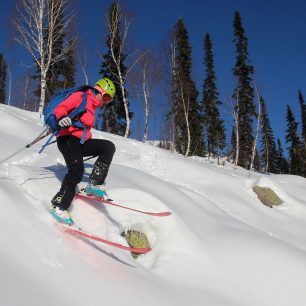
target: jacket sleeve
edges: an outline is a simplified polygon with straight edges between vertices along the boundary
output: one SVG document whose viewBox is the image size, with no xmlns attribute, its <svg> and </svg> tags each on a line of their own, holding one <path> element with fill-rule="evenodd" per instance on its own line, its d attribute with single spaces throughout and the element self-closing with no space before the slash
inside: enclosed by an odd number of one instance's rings
<svg viewBox="0 0 306 306">
<path fill-rule="evenodd" d="M 87 129 L 91 129 L 93 127 L 95 119 L 95 114 L 87 110 L 87 112 L 86 112 L 81 116 L 80 120 L 84 125 Z"/>
<path fill-rule="evenodd" d="M 82 100 L 82 92 L 76 92 L 72 94 L 55 108 L 54 111 L 54 113 L 57 119 L 58 120 L 63 117 L 66 117 L 68 114 L 79 106 Z"/>
<path fill-rule="evenodd" d="M 91 129 L 93 127 L 95 120 L 95 116 L 96 108 L 99 107 L 100 107 L 100 102 L 94 98 L 94 96 L 89 92 L 87 99 L 87 103 L 86 112 L 80 117 L 80 121 L 82 122 L 87 129 Z"/>
</svg>

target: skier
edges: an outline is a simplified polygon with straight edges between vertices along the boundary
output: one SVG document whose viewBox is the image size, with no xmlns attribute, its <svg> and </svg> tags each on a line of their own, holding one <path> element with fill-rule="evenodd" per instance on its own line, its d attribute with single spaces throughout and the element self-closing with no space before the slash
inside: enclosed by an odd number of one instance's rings
<svg viewBox="0 0 306 306">
<path fill-rule="evenodd" d="M 88 180 L 88 183 L 84 191 L 88 195 L 93 195 L 97 197 L 108 198 L 105 188 L 105 181 L 115 150 L 115 146 L 111 141 L 99 139 L 91 139 L 92 135 L 90 131 L 94 124 L 96 109 L 104 106 L 112 101 L 115 94 L 115 87 L 112 81 L 107 78 L 104 78 L 97 81 L 94 87 L 84 86 L 83 91 L 77 91 L 72 94 L 55 108 L 54 111 L 58 124 L 61 129 L 57 135 L 57 145 L 59 150 L 62 154 L 67 165 L 68 171 L 63 180 L 59 191 L 53 198 L 51 202 L 52 204 L 50 212 L 53 217 L 62 223 L 73 224 L 73 221 L 68 211 L 70 205 L 75 195 L 77 184 L 81 182 L 84 170 L 83 156 L 98 156 Z M 78 119 L 85 127 L 86 130 L 72 126 L 73 122 L 67 115 L 73 110 L 77 108 L 81 102 L 85 90 L 87 96 L 86 111 Z M 82 145 L 80 140 L 84 137 L 85 132 L 85 141 Z"/>
</svg>

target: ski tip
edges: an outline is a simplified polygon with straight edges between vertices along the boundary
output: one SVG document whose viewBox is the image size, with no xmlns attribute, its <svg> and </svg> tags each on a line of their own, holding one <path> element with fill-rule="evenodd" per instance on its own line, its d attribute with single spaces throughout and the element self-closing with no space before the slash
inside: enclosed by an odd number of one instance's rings
<svg viewBox="0 0 306 306">
<path fill-rule="evenodd" d="M 159 212 L 155 213 L 149 212 L 144 212 L 144 213 L 149 215 L 163 217 L 172 215 L 172 213 L 170 212 Z"/>
<path fill-rule="evenodd" d="M 149 252 L 153 250 L 150 248 L 130 248 L 130 250 L 132 253 L 143 254 L 149 253 Z"/>
<path fill-rule="evenodd" d="M 173 214 L 170 212 L 164 212 L 159 214 L 161 215 L 159 216 L 169 216 Z"/>
</svg>

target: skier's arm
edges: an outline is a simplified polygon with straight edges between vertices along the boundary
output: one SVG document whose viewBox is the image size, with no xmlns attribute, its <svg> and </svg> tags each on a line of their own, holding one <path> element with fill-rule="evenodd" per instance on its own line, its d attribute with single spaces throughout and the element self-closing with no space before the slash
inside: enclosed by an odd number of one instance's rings
<svg viewBox="0 0 306 306">
<path fill-rule="evenodd" d="M 79 106 L 82 100 L 82 92 L 76 92 L 72 94 L 69 97 L 61 103 L 54 109 L 54 113 L 57 119 L 58 120 L 67 116 L 68 114 Z"/>
<path fill-rule="evenodd" d="M 89 111 L 85 112 L 80 118 L 80 120 L 84 125 L 87 129 L 91 129 L 94 124 L 95 116 L 94 114 Z"/>
</svg>

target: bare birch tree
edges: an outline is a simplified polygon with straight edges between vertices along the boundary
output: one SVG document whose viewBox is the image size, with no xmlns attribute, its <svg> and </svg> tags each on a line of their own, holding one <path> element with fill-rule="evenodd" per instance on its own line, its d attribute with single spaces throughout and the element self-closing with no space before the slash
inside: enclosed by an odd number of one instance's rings
<svg viewBox="0 0 306 306">
<path fill-rule="evenodd" d="M 154 106 L 152 104 L 154 97 L 154 92 L 159 84 L 161 76 L 161 71 L 160 66 L 158 62 L 154 56 L 152 50 L 145 50 L 141 52 L 140 59 L 138 63 L 130 77 L 130 81 L 131 85 L 134 94 L 137 98 L 144 110 L 145 116 L 144 130 L 142 138 L 144 142 L 148 139 L 149 126 L 149 122 L 150 118 L 154 111 Z"/>
<path fill-rule="evenodd" d="M 87 85 L 89 84 L 88 69 L 90 61 L 90 60 L 93 56 L 93 55 L 89 50 L 89 55 L 88 52 L 85 42 L 80 38 L 78 39 L 78 43 L 76 47 L 76 55 L 77 61 L 80 67 L 84 77 L 84 84 Z"/>
<path fill-rule="evenodd" d="M 88 71 L 88 60 L 86 50 L 85 48 L 84 51 L 82 54 L 83 55 L 78 54 L 78 58 L 80 66 L 84 76 L 85 84 L 87 85 L 89 84 Z"/>
<path fill-rule="evenodd" d="M 190 107 L 189 95 L 187 95 L 187 98 L 185 94 L 184 95 L 183 87 L 184 89 L 180 75 L 178 73 L 178 78 L 179 86 L 178 90 L 179 90 L 180 101 L 182 104 L 182 108 L 184 113 L 183 116 L 185 120 L 187 135 L 187 143 L 186 150 L 184 155 L 187 156 L 189 155 L 190 151 L 191 140 L 190 125 L 190 117 L 189 113 Z"/>
<path fill-rule="evenodd" d="M 142 87 L 144 99 L 145 109 L 145 126 L 143 139 L 144 143 L 146 141 L 148 137 L 149 117 L 150 112 L 151 108 L 151 99 L 149 86 L 148 79 L 149 76 L 148 71 L 149 62 L 144 62 L 142 69 L 143 73 L 142 83 Z"/>
<path fill-rule="evenodd" d="M 114 69 L 109 66 L 110 71 L 115 77 L 115 81 L 119 87 L 120 92 L 125 112 L 126 126 L 125 130 L 124 137 L 128 137 L 130 132 L 131 118 L 130 120 L 129 104 L 126 87 L 126 81 L 125 79 L 140 59 L 140 57 L 136 56 L 136 60 L 132 61 L 130 66 L 124 73 L 122 70 L 122 64 L 124 60 L 128 57 L 134 56 L 138 51 L 132 52 L 128 55 L 124 55 L 124 51 L 127 46 L 127 38 L 131 23 L 127 15 L 123 14 L 119 5 L 120 4 L 112 5 L 112 12 L 107 18 L 107 25 L 109 32 L 109 47 Z"/>
<path fill-rule="evenodd" d="M 29 89 L 31 81 L 31 75 L 29 74 L 28 73 L 25 77 L 25 83 L 24 83 L 25 85 L 23 91 L 23 109 L 26 109 L 26 106 L 28 97 Z"/>
<path fill-rule="evenodd" d="M 40 72 L 40 99 L 38 112 L 42 112 L 45 106 L 45 101 L 47 85 L 47 74 L 51 66 L 65 57 L 70 47 L 69 42 L 64 43 L 63 47 L 60 53 L 54 56 L 53 48 L 55 40 L 56 42 L 66 29 L 74 15 L 72 10 L 68 4 L 68 0 L 21 0 L 19 5 L 17 7 L 17 16 L 14 22 L 17 32 L 16 41 L 28 51 L 39 68 Z M 60 27 L 58 21 L 62 12 L 64 16 L 63 21 Z"/>
<path fill-rule="evenodd" d="M 175 151 L 175 116 L 172 110 L 174 106 L 173 103 L 172 94 L 174 91 L 174 86 L 173 79 L 176 72 L 176 47 L 176 38 L 173 30 L 169 32 L 168 39 L 161 43 L 159 54 L 159 58 L 161 61 L 162 74 L 161 79 L 161 88 L 168 102 L 164 106 L 166 111 L 165 114 L 167 119 L 166 119 L 162 128 L 162 138 L 165 139 L 164 143 L 161 143 L 161 146 L 173 152 Z"/>
<path fill-rule="evenodd" d="M 239 157 L 239 123 L 239 108 L 237 109 L 233 109 L 233 115 L 235 123 L 235 128 L 236 144 L 236 148 L 234 164 L 234 169 L 237 169 Z"/>
<path fill-rule="evenodd" d="M 176 40 L 174 32 L 173 32 L 171 36 L 170 51 L 171 52 L 170 55 L 171 74 L 174 79 L 176 71 L 176 66 Z M 171 151 L 174 152 L 175 148 L 175 121 L 174 114 L 175 113 L 171 112 L 171 118 L 172 136 L 172 140 Z M 172 102 L 171 109 L 173 109 L 173 99 L 170 98 L 171 102 Z M 172 86 L 174 86 L 174 85 L 172 81 Z"/>
<path fill-rule="evenodd" d="M 237 169 L 240 151 L 239 148 L 240 148 L 239 141 L 240 137 L 239 132 L 239 124 L 240 98 L 239 91 L 237 91 L 236 99 L 235 104 L 236 102 L 235 106 L 232 102 L 232 100 L 228 100 L 230 101 L 229 104 L 231 105 L 232 115 L 234 119 L 235 129 L 234 128 L 235 134 L 235 145 L 236 151 L 235 151 L 234 170 L 236 170 Z"/>
<path fill-rule="evenodd" d="M 11 95 L 12 89 L 11 91 L 12 87 L 12 80 L 11 69 L 9 65 L 8 66 L 8 77 L 9 75 L 8 82 L 8 99 L 7 104 L 10 105 L 11 105 Z"/>
<path fill-rule="evenodd" d="M 253 169 L 254 159 L 256 154 L 257 142 L 258 137 L 261 127 L 261 109 L 262 103 L 261 103 L 258 91 L 257 85 L 255 83 L 255 89 L 257 98 L 258 106 L 257 123 L 255 136 L 254 138 L 252 151 L 250 167 L 249 172 L 249 177 L 251 173 L 251 172 Z"/>
</svg>

